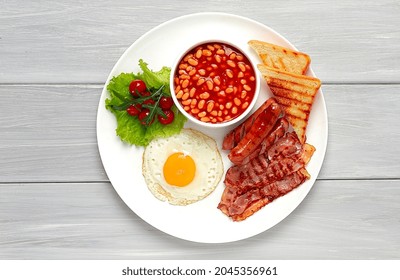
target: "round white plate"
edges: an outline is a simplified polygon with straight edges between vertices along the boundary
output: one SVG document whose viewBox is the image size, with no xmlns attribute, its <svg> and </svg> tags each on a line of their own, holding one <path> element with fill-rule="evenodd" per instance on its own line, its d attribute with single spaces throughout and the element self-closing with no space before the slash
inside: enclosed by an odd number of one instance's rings
<svg viewBox="0 0 400 280">
<path fill-rule="evenodd" d="M 234 15 L 221 13 L 198 13 L 177 18 L 160 25 L 146 33 L 128 48 L 115 65 L 108 78 L 100 99 L 97 118 L 97 137 L 99 150 L 105 170 L 114 188 L 126 204 L 142 219 L 163 232 L 182 239 L 198 242 L 211 243 L 220 243 L 241 240 L 258 234 L 274 226 L 290 214 L 302 201 L 313 186 L 322 165 L 326 149 L 328 124 L 325 102 L 321 91 L 317 94 L 310 118 L 307 131 L 307 142 L 315 146 L 316 151 L 307 167 L 312 178 L 288 194 L 275 200 L 244 221 L 240 222 L 233 222 L 217 208 L 224 188 L 223 179 L 213 193 L 203 200 L 187 206 L 173 206 L 157 199 L 149 192 L 142 175 L 142 158 L 143 148 L 125 144 L 115 135 L 116 120 L 113 114 L 105 109 L 105 100 L 108 96 L 106 86 L 111 78 L 123 72 L 139 72 L 138 61 L 142 58 L 153 70 L 158 71 L 163 66 L 170 66 L 179 54 L 188 46 L 192 45 L 196 42 L 212 38 L 231 42 L 241 47 L 255 63 L 260 63 L 258 56 L 248 47 L 247 42 L 252 39 L 265 41 L 295 49 L 287 40 L 271 29 L 262 24 L 246 18 Z M 232 127 L 224 129 L 201 129 L 188 122 L 186 126 L 198 129 L 214 138 L 221 147 L 223 137 Z M 264 101 L 272 95 L 264 81 L 261 82 L 261 90 L 256 108 Z M 230 165 L 226 152 L 221 152 L 226 171 Z M 308 75 L 314 75 L 310 69 Z"/>
</svg>

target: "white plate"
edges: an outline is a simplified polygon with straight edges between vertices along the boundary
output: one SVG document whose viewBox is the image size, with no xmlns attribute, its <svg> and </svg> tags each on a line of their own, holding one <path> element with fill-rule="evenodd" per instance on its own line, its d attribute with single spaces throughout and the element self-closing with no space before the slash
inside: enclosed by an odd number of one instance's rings
<svg viewBox="0 0 400 280">
<path fill-rule="evenodd" d="M 105 86 L 100 99 L 97 118 L 97 136 L 99 150 L 104 167 L 111 182 L 117 192 L 126 204 L 142 219 L 163 232 L 182 239 L 198 242 L 211 243 L 220 243 L 241 240 L 258 234 L 274 226 L 290 214 L 302 201 L 313 186 L 323 162 L 327 143 L 327 113 L 324 99 L 321 91 L 317 94 L 310 118 L 307 132 L 308 142 L 316 147 L 316 151 L 307 167 L 312 178 L 293 191 L 269 204 L 243 222 L 233 222 L 217 208 L 224 188 L 222 180 L 216 190 L 204 200 L 187 206 L 173 206 L 165 202 L 161 202 L 151 194 L 146 185 L 141 172 L 143 148 L 132 146 L 122 143 L 115 133 L 116 120 L 113 114 L 105 109 L 105 99 L 109 96 Z M 114 66 L 107 80 L 106 85 L 112 77 L 124 72 L 139 72 L 138 62 L 140 58 L 147 62 L 150 68 L 157 71 L 163 66 L 170 66 L 182 50 L 198 41 L 215 38 L 231 42 L 243 48 L 256 63 L 260 62 L 256 54 L 250 50 L 247 43 L 250 39 L 254 39 L 266 41 L 295 49 L 287 40 L 271 29 L 255 21 L 242 17 L 221 13 L 199 13 L 176 18 L 158 26 L 145 34 L 129 47 Z M 223 136 L 230 128 L 215 130 L 205 130 L 188 123 L 187 125 L 198 129 L 215 138 L 220 148 Z M 265 82 L 262 82 L 260 95 L 256 108 L 266 99 L 272 95 Z M 222 152 L 225 170 L 230 166 L 226 152 Z M 308 75 L 314 75 L 310 69 Z"/>
</svg>

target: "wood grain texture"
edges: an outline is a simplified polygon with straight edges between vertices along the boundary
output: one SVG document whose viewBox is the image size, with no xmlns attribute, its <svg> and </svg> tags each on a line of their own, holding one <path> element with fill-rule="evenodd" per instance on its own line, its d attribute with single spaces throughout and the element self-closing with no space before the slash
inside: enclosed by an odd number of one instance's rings
<svg viewBox="0 0 400 280">
<path fill-rule="evenodd" d="M 285 37 L 301 50 L 311 55 L 313 69 L 324 82 L 400 82 L 400 54 L 397 49 L 400 42 L 399 18 L 400 4 L 397 0 L 367 1 L 305 1 L 300 4 L 296 1 L 268 1 L 256 0 L 243 2 L 223 0 L 215 1 L 177 1 L 173 3 L 156 0 L 138 2 L 127 1 L 113 1 L 112 5 L 107 1 L 25 1 L 22 6 L 20 1 L 4 1 L 0 10 L 0 83 L 102 83 L 117 60 L 132 43 L 149 30 L 166 21 L 182 15 L 199 12 L 223 12 L 236 14 L 256 20 L 274 29 Z"/>
<path fill-rule="evenodd" d="M 400 238 L 398 234 L 400 227 L 400 207 L 398 200 L 400 193 L 400 180 L 372 181 L 328 181 L 317 181 L 313 189 L 300 206 L 288 217 L 273 228 L 250 239 L 226 244 L 201 244 L 184 241 L 165 234 L 152 227 L 138 217 L 126 207 L 109 183 L 75 184 L 28 184 L 0 185 L 0 259 L 169 259 L 378 259 L 400 259 Z"/>
<path fill-rule="evenodd" d="M 11 181 L 23 182 L 77 181 L 107 180 L 98 153 L 95 123 L 99 99 L 102 89 L 97 86 L 0 86 L 0 101 L 1 105 L 0 120 L 0 165 L 3 169 L 0 175 L 2 182 Z"/>
<path fill-rule="evenodd" d="M 400 163 L 395 155 L 400 154 L 400 131 L 397 127 L 397 123 L 400 118 L 400 110 L 398 110 L 400 85 L 330 85 L 324 87 L 324 90 L 328 113 L 329 133 L 327 153 L 320 177 L 325 179 L 358 178 L 400 178 Z"/>
<path fill-rule="evenodd" d="M 158 0 L 138 1 L 93 1 L 71 0 L 16 1 L 4 0 L 0 5 L 0 259 L 400 259 L 400 162 L 400 131 L 398 127 L 400 96 L 400 4 L 399 0 L 365 1 L 310 0 L 306 1 L 220 0 L 162 2 Z M 312 68 L 322 80 L 329 120 L 328 148 L 324 164 L 314 187 L 301 205 L 286 219 L 271 229 L 250 239 L 232 243 L 207 245 L 183 241 L 162 233 L 142 220 L 123 203 L 109 182 L 99 157 L 96 138 L 96 115 L 103 84 L 113 66 L 126 49 L 142 35 L 165 21 L 184 15 L 199 12 L 225 12 L 247 17 L 273 28 L 312 58 Z"/>
<path fill-rule="evenodd" d="M 0 86 L 0 101 L 2 108 L 0 112 L 0 170 L 0 182 L 30 182 L 103 181 L 107 180 L 98 152 L 96 136 L 96 117 L 98 104 L 102 88 L 96 85 L 80 86 L 68 85 L 48 86 Z M 327 85 L 323 87 L 328 110 L 329 124 L 328 151 L 319 178 L 323 179 L 382 178 L 400 178 L 400 163 L 394 154 L 400 154 L 400 139 L 399 130 L 394 129 L 400 116 L 400 112 L 397 105 L 400 101 L 400 85 Z M 16 100 L 29 100 L 29 102 L 16 102 Z"/>
</svg>

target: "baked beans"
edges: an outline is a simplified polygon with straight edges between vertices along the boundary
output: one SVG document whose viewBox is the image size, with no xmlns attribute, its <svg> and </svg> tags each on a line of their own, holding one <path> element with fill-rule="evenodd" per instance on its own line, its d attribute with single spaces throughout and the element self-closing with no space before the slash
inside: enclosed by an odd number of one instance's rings
<svg viewBox="0 0 400 280">
<path fill-rule="evenodd" d="M 189 51 L 178 64 L 177 70 L 174 74 L 174 90 L 177 99 L 185 111 L 197 119 L 204 122 L 216 123 L 227 122 L 241 115 L 247 108 L 254 96 L 256 84 L 255 80 L 255 72 L 249 60 L 239 50 L 232 46 L 225 43 L 214 42 L 216 43 L 206 43 L 198 46 Z"/>
</svg>

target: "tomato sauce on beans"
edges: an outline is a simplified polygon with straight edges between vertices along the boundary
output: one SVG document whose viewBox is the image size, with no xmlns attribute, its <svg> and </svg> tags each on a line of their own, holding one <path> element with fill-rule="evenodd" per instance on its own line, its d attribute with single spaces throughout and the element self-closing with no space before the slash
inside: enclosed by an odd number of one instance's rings
<svg viewBox="0 0 400 280">
<path fill-rule="evenodd" d="M 218 123 L 229 121 L 241 115 L 247 108 L 253 99 L 256 85 L 255 72 L 250 62 L 244 54 L 234 47 L 225 43 L 214 42 L 216 43 L 206 43 L 198 46 L 189 51 L 178 64 L 178 68 L 174 74 L 174 90 L 177 99 L 186 112 L 203 122 Z"/>
</svg>

